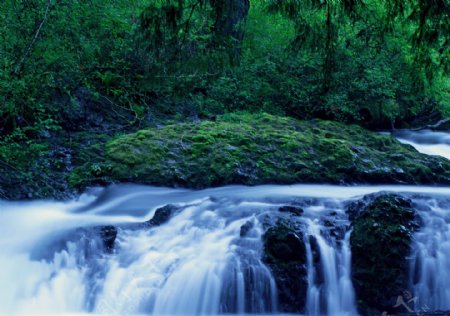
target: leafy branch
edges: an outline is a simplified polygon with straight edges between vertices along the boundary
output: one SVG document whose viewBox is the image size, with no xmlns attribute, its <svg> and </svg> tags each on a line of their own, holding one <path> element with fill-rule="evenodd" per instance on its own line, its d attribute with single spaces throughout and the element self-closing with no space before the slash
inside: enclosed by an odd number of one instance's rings
<svg viewBox="0 0 450 316">
<path fill-rule="evenodd" d="M 47 20 L 49 11 L 51 4 L 52 0 L 48 0 L 45 11 L 44 16 L 36 31 L 34 36 L 31 41 L 22 57 L 17 65 L 14 70 L 13 75 L 17 76 L 22 68 L 24 64 L 26 59 L 30 53 L 35 43 L 41 32 L 43 26 Z"/>
</svg>

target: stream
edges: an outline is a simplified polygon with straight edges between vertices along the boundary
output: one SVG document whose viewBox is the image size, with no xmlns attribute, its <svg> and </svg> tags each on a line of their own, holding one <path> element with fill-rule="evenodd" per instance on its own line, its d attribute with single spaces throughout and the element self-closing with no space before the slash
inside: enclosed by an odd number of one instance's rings
<svg viewBox="0 0 450 316">
<path fill-rule="evenodd" d="M 396 192 L 411 199 L 423 222 L 421 229 L 415 233 L 410 258 L 410 282 L 416 310 L 450 310 L 450 187 L 384 185 L 380 186 L 289 185 L 231 186 L 201 190 L 177 189 L 124 184 L 92 189 L 75 200 L 66 202 L 43 201 L 19 202 L 0 201 L 0 315 L 73 314 L 133 315 L 140 314 L 163 315 L 279 314 L 278 291 L 273 273 L 263 260 L 265 224 L 285 205 L 301 205 L 303 214 L 294 218 L 310 237 L 304 240 L 307 257 L 307 274 L 308 286 L 305 299 L 305 314 L 313 316 L 325 315 L 332 316 L 357 315 L 356 298 L 351 275 L 350 225 L 345 206 L 367 194 L 378 192 Z M 421 152 L 450 158 L 450 134 L 430 131 L 399 131 L 395 135 L 400 141 L 411 145 Z M 168 220 L 160 225 L 146 226 L 141 224 L 156 217 L 156 210 L 168 204 L 174 205 L 176 210 Z M 113 248 L 105 247 L 105 227 L 118 227 Z M 333 227 L 323 224 L 333 214 Z M 314 258 L 315 247 L 320 252 L 319 262 Z M 337 226 L 341 233 L 334 233 Z M 310 243 L 315 239 L 316 247 Z"/>
</svg>

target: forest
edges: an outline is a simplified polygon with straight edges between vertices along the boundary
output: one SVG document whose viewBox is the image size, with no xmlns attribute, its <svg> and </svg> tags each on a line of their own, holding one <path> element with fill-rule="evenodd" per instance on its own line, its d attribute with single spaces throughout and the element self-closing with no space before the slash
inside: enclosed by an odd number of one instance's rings
<svg viewBox="0 0 450 316">
<path fill-rule="evenodd" d="M 301 119 L 323 119 L 355 124 L 374 130 L 391 130 L 395 128 L 420 128 L 450 116 L 450 86 L 449 77 L 450 55 L 450 3 L 445 0 L 207 0 L 5 0 L 0 8 L 0 166 L 4 170 L 2 182 L 11 183 L 34 179 L 33 175 L 64 168 L 68 147 L 76 160 L 83 148 L 95 142 L 104 142 L 112 137 L 143 128 L 176 123 L 213 119 L 218 115 L 234 112 L 264 113 Z"/>
</svg>

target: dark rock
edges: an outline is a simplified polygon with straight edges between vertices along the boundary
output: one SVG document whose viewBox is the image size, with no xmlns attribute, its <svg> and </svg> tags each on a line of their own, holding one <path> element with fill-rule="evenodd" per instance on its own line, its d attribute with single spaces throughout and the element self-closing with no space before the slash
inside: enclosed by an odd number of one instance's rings
<svg viewBox="0 0 450 316">
<path fill-rule="evenodd" d="M 350 203 L 346 205 L 346 212 L 350 221 L 354 220 L 363 212 L 365 208 L 375 197 L 374 195 L 367 195 L 363 197 L 363 198 L 356 201 L 350 202 Z"/>
<path fill-rule="evenodd" d="M 353 228 L 351 239 L 353 281 L 357 297 L 359 312 L 364 315 L 372 315 L 375 310 L 379 315 L 383 311 L 390 311 L 400 293 L 408 289 L 408 266 L 407 257 L 410 252 L 412 233 L 419 228 L 418 216 L 412 207 L 410 200 L 395 194 L 384 194 L 375 197 L 371 196 L 372 201 L 368 202 L 368 197 L 361 203 L 350 205 L 351 211 L 355 218 L 352 224 Z M 363 207 L 356 211 L 358 205 Z"/>
<path fill-rule="evenodd" d="M 311 235 L 309 237 L 309 242 L 310 244 L 313 263 L 316 272 L 315 279 L 316 284 L 323 284 L 324 280 L 323 270 L 320 266 L 320 262 L 321 258 L 320 248 L 318 243 L 316 237 L 315 237 Z"/>
<path fill-rule="evenodd" d="M 337 225 L 339 226 L 334 226 L 334 227 L 330 229 L 330 235 L 334 237 L 337 240 L 343 240 L 345 237 L 346 232 L 347 234 L 348 228 L 346 225 Z"/>
<path fill-rule="evenodd" d="M 252 221 L 248 221 L 243 225 L 241 226 L 240 233 L 240 237 L 246 237 L 249 231 L 254 227 L 254 223 Z"/>
<path fill-rule="evenodd" d="M 176 206 L 171 204 L 169 204 L 165 206 L 157 209 L 152 219 L 150 219 L 147 223 L 152 226 L 159 226 L 169 221 L 169 220 L 172 216 L 172 215 L 180 208 Z"/>
<path fill-rule="evenodd" d="M 297 216 L 301 216 L 304 212 L 304 211 L 301 207 L 293 206 L 283 206 L 279 208 L 280 213 L 281 212 L 286 212 L 291 213 Z"/>
<path fill-rule="evenodd" d="M 313 262 L 315 263 L 319 263 L 320 261 L 321 256 L 320 253 L 320 248 L 318 244 L 317 240 L 314 236 L 310 235 L 309 238 L 310 245 L 312 254 Z"/>
<path fill-rule="evenodd" d="M 100 228 L 100 236 L 102 239 L 105 249 L 109 250 L 109 251 L 113 249 L 116 237 L 117 237 L 117 228 L 113 226 L 109 225 L 108 226 L 104 226 Z"/>
<path fill-rule="evenodd" d="M 273 235 L 268 237 L 268 243 L 267 250 L 276 260 L 289 261 L 306 261 L 303 242 L 296 233 L 292 232 L 281 235 Z"/>
<path fill-rule="evenodd" d="M 327 227 L 334 227 L 335 225 L 334 221 L 333 220 L 329 218 L 325 218 L 324 220 L 323 218 L 323 225 Z"/>
<path fill-rule="evenodd" d="M 307 280 L 307 261 L 306 250 L 303 233 L 297 229 L 289 222 L 280 218 L 275 225 L 267 230 L 263 237 L 264 245 L 264 255 L 263 259 L 267 264 L 275 277 L 278 293 L 279 311 L 291 313 L 300 313 L 304 312 L 306 299 L 306 294 L 308 285 Z"/>
</svg>

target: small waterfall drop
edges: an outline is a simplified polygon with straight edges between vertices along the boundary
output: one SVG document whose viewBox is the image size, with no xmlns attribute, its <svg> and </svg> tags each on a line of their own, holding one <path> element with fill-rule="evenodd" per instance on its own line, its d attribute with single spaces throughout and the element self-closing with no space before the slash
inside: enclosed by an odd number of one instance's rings
<svg viewBox="0 0 450 316">
<path fill-rule="evenodd" d="M 211 315 L 234 312 L 256 312 L 265 313 L 274 311 L 275 307 L 273 303 L 276 293 L 270 273 L 259 260 L 261 249 L 261 228 L 256 225 L 245 238 L 240 238 L 240 228 L 249 220 L 253 220 L 250 213 L 229 218 L 226 214 L 230 209 L 216 209 L 217 205 L 210 201 L 204 201 L 199 204 L 187 207 L 167 224 L 149 231 L 126 231 L 119 240 L 120 250 L 115 258 L 111 258 L 102 291 L 99 295 L 94 310 L 99 313 L 105 310 L 122 311 L 129 309 L 131 297 L 135 308 L 132 312 L 160 315 Z M 117 296 L 124 299 L 112 299 Z"/>
<path fill-rule="evenodd" d="M 430 155 L 438 155 L 450 159 L 450 134 L 447 132 L 439 132 L 428 130 L 420 130 L 416 131 L 404 130 L 398 130 L 394 132 L 394 136 L 396 136 L 400 142 L 411 145 L 416 148 L 419 152 Z"/>
<path fill-rule="evenodd" d="M 97 232 L 99 228 L 91 223 L 85 228 L 75 228 L 70 225 L 55 240 L 48 227 L 34 238 L 43 243 L 42 249 L 32 249 L 40 244 L 23 242 L 17 237 L 18 247 L 0 255 L 2 288 L 1 293 L 7 304 L 0 305 L 0 314 L 38 314 L 87 313 L 117 315 L 150 314 L 157 315 L 204 315 L 256 313 L 272 313 L 276 311 L 276 286 L 270 271 L 261 261 L 263 247 L 261 237 L 264 232 L 256 215 L 273 207 L 269 204 L 260 206 L 223 199 L 216 201 L 206 198 L 179 205 L 179 210 L 166 224 L 155 227 L 137 227 L 131 222 L 118 229 L 115 250 L 106 251 Z M 56 227 L 68 215 L 92 220 L 96 215 L 85 213 L 67 213 L 61 204 L 56 221 Z M 127 222 L 126 217 L 101 216 L 104 222 Z M 245 223 L 249 223 L 245 235 L 241 231 Z M 10 217 L 16 216 L 7 210 L 3 215 Z M 1 241 L 7 243 L 6 231 Z"/>
<path fill-rule="evenodd" d="M 450 310 L 450 200 L 448 194 L 439 194 L 437 188 L 432 197 L 420 196 L 412 196 L 423 223 L 420 230 L 414 234 L 414 242 L 411 256 L 410 273 L 410 285 L 415 302 L 415 310 L 421 312 L 443 310 Z M 450 134 L 446 132 L 439 132 L 428 130 L 421 130 L 415 131 L 401 130 L 393 133 L 401 142 L 412 145 L 420 152 L 431 155 L 438 155 L 450 159 Z"/>
<path fill-rule="evenodd" d="M 415 307 L 417 311 L 425 311 L 450 310 L 450 199 L 442 197 L 437 197 L 432 199 L 421 198 L 416 200 L 423 223 L 421 230 L 414 234 L 414 243 L 412 254 L 410 272 L 410 282 L 414 295 L 417 299 L 415 303 Z"/>
<path fill-rule="evenodd" d="M 309 221 L 308 233 L 310 238 L 307 244 L 308 272 L 307 311 L 307 315 L 314 316 L 327 315 L 346 316 L 357 315 L 355 304 L 355 296 L 351 278 L 351 254 L 349 242 L 350 232 L 346 232 L 343 240 L 337 240 L 328 235 L 326 238 L 321 232 L 323 228 L 314 221 Z"/>
</svg>

